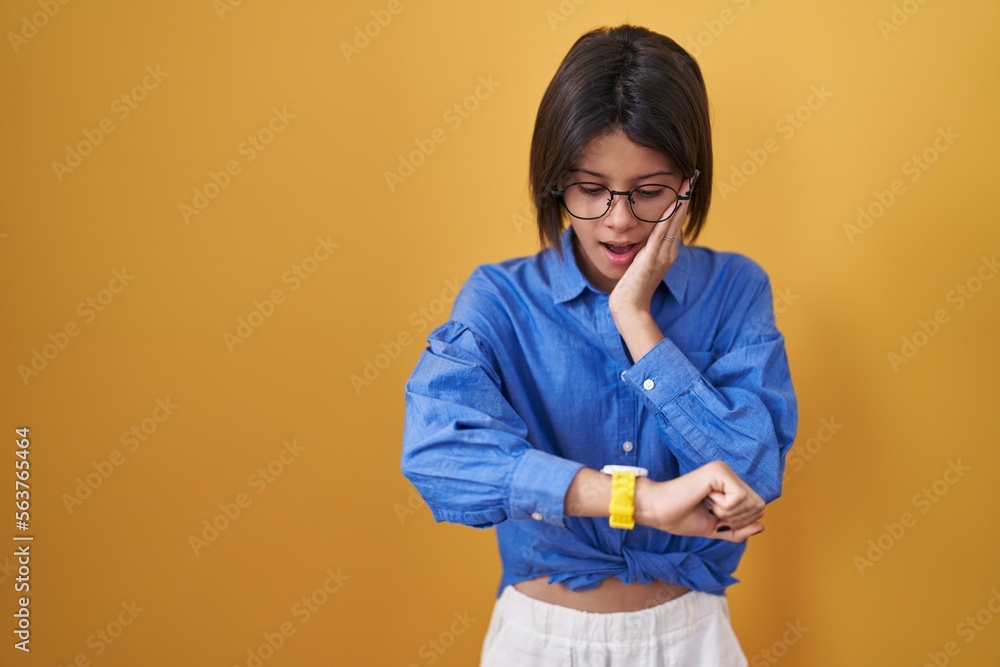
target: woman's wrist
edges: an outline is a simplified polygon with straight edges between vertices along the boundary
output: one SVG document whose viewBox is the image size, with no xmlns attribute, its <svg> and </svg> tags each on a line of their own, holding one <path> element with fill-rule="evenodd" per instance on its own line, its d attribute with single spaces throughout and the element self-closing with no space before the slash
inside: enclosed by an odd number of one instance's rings
<svg viewBox="0 0 1000 667">
<path fill-rule="evenodd" d="M 641 525 L 650 526 L 654 526 L 655 522 L 653 515 L 653 503 L 651 497 L 656 487 L 659 483 L 644 477 L 642 478 L 637 478 L 634 497 L 635 511 L 635 523 Z"/>
<path fill-rule="evenodd" d="M 633 310 L 627 310 L 612 313 L 616 326 L 625 343 L 634 362 L 638 361 L 663 340 L 664 336 L 649 311 Z"/>
<path fill-rule="evenodd" d="M 612 493 L 612 476 L 589 468 L 582 468 L 573 479 L 566 493 L 564 504 L 564 514 L 568 516 L 597 517 L 608 517 Z M 637 477 L 635 481 L 634 503 L 635 507 L 635 523 L 645 525 L 653 525 L 652 502 L 650 495 L 658 483 L 644 477 Z"/>
<path fill-rule="evenodd" d="M 566 493 L 564 503 L 564 514 L 568 516 L 597 517 L 608 517 L 612 485 L 610 476 L 590 468 L 582 468 L 573 479 Z"/>
</svg>

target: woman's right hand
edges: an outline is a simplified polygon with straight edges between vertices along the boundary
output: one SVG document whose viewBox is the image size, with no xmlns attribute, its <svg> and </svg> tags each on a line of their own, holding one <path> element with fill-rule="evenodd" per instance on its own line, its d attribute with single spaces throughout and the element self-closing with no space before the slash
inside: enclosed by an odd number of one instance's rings
<svg viewBox="0 0 1000 667">
<path fill-rule="evenodd" d="M 635 495 L 635 519 L 637 523 L 678 535 L 706 537 L 741 542 L 765 529 L 759 520 L 763 517 L 765 503 L 757 493 L 737 476 L 727 464 L 721 461 L 714 461 L 681 476 L 664 482 L 657 482 L 644 478 L 637 479 Z M 712 508 L 711 512 L 704 502 L 707 498 Z"/>
</svg>

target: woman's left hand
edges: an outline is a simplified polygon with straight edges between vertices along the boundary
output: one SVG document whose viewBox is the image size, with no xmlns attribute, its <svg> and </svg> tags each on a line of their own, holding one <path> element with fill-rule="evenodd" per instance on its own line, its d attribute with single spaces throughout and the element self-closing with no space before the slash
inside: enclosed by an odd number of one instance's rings
<svg viewBox="0 0 1000 667">
<path fill-rule="evenodd" d="M 682 226 L 687 216 L 690 199 L 683 200 L 669 220 L 656 224 L 647 240 L 610 294 L 609 307 L 617 323 L 620 317 L 625 318 L 649 313 L 652 295 L 677 257 Z M 687 194 L 691 189 L 691 178 L 682 183 L 681 192 Z M 650 224 L 644 222 L 638 224 Z"/>
</svg>

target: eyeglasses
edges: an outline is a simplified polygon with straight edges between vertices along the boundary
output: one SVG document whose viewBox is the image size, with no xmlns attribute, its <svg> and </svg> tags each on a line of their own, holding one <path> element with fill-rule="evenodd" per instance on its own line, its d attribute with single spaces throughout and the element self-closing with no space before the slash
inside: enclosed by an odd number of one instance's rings
<svg viewBox="0 0 1000 667">
<path fill-rule="evenodd" d="M 695 169 L 687 194 L 681 195 L 671 186 L 663 184 L 645 184 L 637 187 L 630 191 L 614 191 L 599 183 L 587 182 L 577 182 L 569 184 L 562 190 L 552 190 L 551 194 L 559 198 L 569 214 L 576 218 L 584 220 L 596 220 L 606 215 L 611 208 L 615 196 L 626 196 L 632 213 L 638 220 L 649 223 L 658 223 L 668 220 L 680 207 L 683 201 L 691 200 L 691 191 L 701 172 Z"/>
</svg>

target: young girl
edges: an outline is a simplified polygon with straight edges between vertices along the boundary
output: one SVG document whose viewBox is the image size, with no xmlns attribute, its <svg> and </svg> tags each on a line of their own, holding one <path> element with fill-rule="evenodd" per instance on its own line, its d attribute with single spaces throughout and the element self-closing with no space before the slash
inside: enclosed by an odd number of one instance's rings
<svg viewBox="0 0 1000 667">
<path fill-rule="evenodd" d="M 596 29 L 580 38 L 562 62 L 540 104 L 531 147 L 530 180 L 543 249 L 538 254 L 476 269 L 461 289 L 449 321 L 434 330 L 408 384 L 402 467 L 438 520 L 496 529 L 503 572 L 482 653 L 482 665 L 747 665 L 731 627 L 725 594 L 749 537 L 761 531 L 764 505 L 780 496 L 784 460 L 797 428 L 797 407 L 782 336 L 776 328 L 768 276 L 747 257 L 691 245 L 706 222 L 712 187 L 712 152 L 707 97 L 701 71 L 689 54 L 668 38 L 637 26 Z"/>
</svg>

